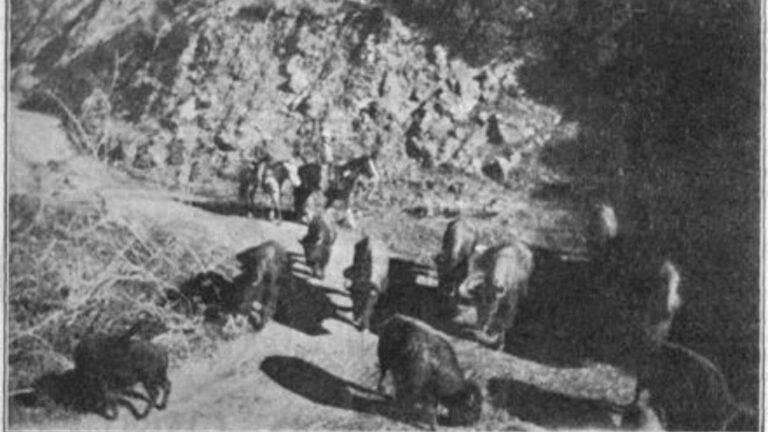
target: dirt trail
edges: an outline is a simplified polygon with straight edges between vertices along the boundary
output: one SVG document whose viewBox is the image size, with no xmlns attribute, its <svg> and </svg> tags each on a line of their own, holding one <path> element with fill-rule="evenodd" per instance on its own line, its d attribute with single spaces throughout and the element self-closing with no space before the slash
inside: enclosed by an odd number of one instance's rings
<svg viewBox="0 0 768 432">
<path fill-rule="evenodd" d="M 80 429 L 102 430 L 109 429 L 300 429 L 304 428 L 381 429 L 403 429 L 412 427 L 391 414 L 391 408 L 372 392 L 377 379 L 376 336 L 368 332 L 362 334 L 341 320 L 319 315 L 317 331 L 308 332 L 271 321 L 260 333 L 247 333 L 232 341 L 222 341 L 218 353 L 211 359 L 191 358 L 170 372 L 173 388 L 167 410 L 153 412 L 144 421 L 137 421 L 122 409 L 118 421 L 107 421 L 95 415 L 86 415 L 64 422 L 30 425 L 35 428 Z M 306 227 L 286 222 L 279 224 L 248 218 L 216 214 L 172 199 L 168 193 L 142 190 L 141 185 L 86 158 L 74 157 L 60 138 L 63 133 L 53 121 L 14 110 L 12 117 L 12 149 L 10 162 L 12 187 L 24 187 L 22 181 L 32 172 L 29 164 L 45 164 L 48 157 L 64 162 L 72 188 L 82 193 L 100 192 L 110 215 L 130 221 L 152 220 L 152 225 L 164 227 L 185 239 L 213 239 L 231 249 L 231 255 L 269 239 L 276 239 L 297 254 L 301 251 L 298 241 Z M 542 382 L 541 377 L 556 374 L 567 377 L 571 387 L 579 388 L 582 396 L 596 397 L 607 392 L 602 383 L 621 381 L 626 391 L 632 384 L 608 367 L 557 370 L 501 353 L 486 350 L 466 341 L 454 341 L 462 363 L 473 370 L 484 383 L 490 378 L 514 379 L 568 393 L 566 389 Z M 343 289 L 342 270 L 351 263 L 353 247 L 360 234 L 341 230 L 324 281 L 314 284 L 329 288 L 317 304 L 348 306 L 349 300 Z M 38 152 L 35 146 L 41 143 L 51 146 Z M 621 399 L 622 394 L 613 394 L 614 399 Z"/>
</svg>

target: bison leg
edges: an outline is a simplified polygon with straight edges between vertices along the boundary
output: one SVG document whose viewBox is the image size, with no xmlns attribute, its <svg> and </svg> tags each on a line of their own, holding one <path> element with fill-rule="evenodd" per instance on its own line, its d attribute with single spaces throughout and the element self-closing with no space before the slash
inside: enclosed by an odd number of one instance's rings
<svg viewBox="0 0 768 432">
<path fill-rule="evenodd" d="M 377 391 L 382 394 L 385 394 L 383 383 L 384 380 L 386 375 L 387 369 L 385 366 L 380 366 L 380 376 L 377 385 Z"/>
<path fill-rule="evenodd" d="M 157 393 L 152 393 L 146 384 L 142 382 L 142 384 L 147 392 L 148 396 L 129 388 L 124 389 L 120 392 L 125 396 L 136 398 L 148 402 L 143 412 L 139 412 L 130 402 L 122 398 L 117 401 L 126 406 L 137 419 L 141 419 L 146 417 L 151 409 L 155 404 Z"/>
<path fill-rule="evenodd" d="M 98 412 L 101 416 L 108 420 L 113 420 L 117 419 L 118 415 L 117 402 L 115 396 L 109 392 L 104 387 L 104 399 L 100 405 Z"/>
<path fill-rule="evenodd" d="M 313 276 L 319 280 L 323 280 L 324 278 L 324 271 L 320 265 L 321 264 L 315 264 L 314 268 L 313 269 Z"/>
<path fill-rule="evenodd" d="M 170 380 L 166 377 L 161 385 L 162 391 L 163 389 L 163 394 L 162 398 L 160 402 L 156 404 L 156 409 L 162 410 L 166 408 L 168 399 L 170 394 L 172 385 Z"/>
<path fill-rule="evenodd" d="M 264 322 L 272 319 L 275 313 L 277 308 L 278 294 L 278 289 L 273 282 L 267 291 L 269 296 L 266 302 L 264 310 Z"/>
<path fill-rule="evenodd" d="M 146 382 L 146 381 L 142 383 L 148 395 L 151 402 L 151 406 L 154 407 L 158 404 L 157 400 L 160 392 L 157 385 L 153 382 Z"/>
<path fill-rule="evenodd" d="M 346 223 L 349 228 L 354 229 L 356 225 L 356 224 L 352 210 L 352 209 L 349 204 L 349 202 L 346 202 L 345 219 Z"/>
<path fill-rule="evenodd" d="M 276 191 L 271 194 L 272 208 L 270 211 L 270 221 L 274 218 L 275 213 L 276 213 L 278 224 L 282 218 L 282 215 L 280 205 L 280 199 L 279 192 Z"/>
<path fill-rule="evenodd" d="M 437 399 L 435 395 L 430 392 L 424 395 L 423 400 L 424 411 L 426 412 L 427 420 L 428 425 L 430 430 L 435 431 L 437 428 Z"/>
<path fill-rule="evenodd" d="M 374 290 L 370 290 L 367 301 L 360 320 L 362 326 L 361 330 L 370 329 L 370 321 L 372 316 L 379 297 L 379 293 Z"/>
<path fill-rule="evenodd" d="M 499 334 L 499 342 L 496 348 L 497 351 L 504 351 L 505 345 L 506 335 L 506 331 L 502 330 Z"/>
<path fill-rule="evenodd" d="M 108 420 L 113 420 L 117 419 L 118 415 L 118 411 L 116 402 L 112 401 L 109 403 L 105 403 L 105 404 L 102 410 L 99 414 L 103 417 Z"/>
<path fill-rule="evenodd" d="M 313 190 L 301 186 L 294 189 L 294 206 L 296 217 L 300 219 L 304 217 L 306 212 L 306 207 L 307 201 Z"/>
<path fill-rule="evenodd" d="M 249 192 L 249 204 L 251 216 L 255 217 L 258 213 L 256 205 L 256 195 L 258 192 L 259 187 L 252 187 Z"/>
<path fill-rule="evenodd" d="M 149 403 L 143 412 L 139 412 L 137 408 L 128 400 L 123 398 L 119 398 L 116 402 L 122 405 L 128 409 L 134 417 L 135 419 L 140 420 L 148 416 L 151 406 Z"/>
</svg>

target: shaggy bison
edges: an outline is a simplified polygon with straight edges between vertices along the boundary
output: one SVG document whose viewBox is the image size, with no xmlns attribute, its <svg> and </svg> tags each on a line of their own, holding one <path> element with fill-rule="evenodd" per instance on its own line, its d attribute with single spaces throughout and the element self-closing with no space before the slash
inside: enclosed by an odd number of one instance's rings
<svg viewBox="0 0 768 432">
<path fill-rule="evenodd" d="M 455 295 L 455 291 L 458 286 L 468 275 L 470 258 L 474 252 L 477 242 L 477 235 L 474 229 L 467 221 L 460 219 L 455 219 L 449 223 L 443 237 L 441 253 L 435 256 L 435 261 L 438 272 L 438 289 L 442 294 L 450 296 Z"/>
<path fill-rule="evenodd" d="M 311 270 L 313 276 L 319 279 L 324 279 L 324 270 L 330 259 L 332 250 L 332 246 L 336 239 L 337 235 L 333 227 L 320 215 L 316 215 L 309 223 L 307 233 L 300 241 L 305 253 L 305 260 L 307 265 Z"/>
<path fill-rule="evenodd" d="M 168 362 L 168 354 L 164 349 L 147 341 L 132 337 L 143 325 L 137 324 L 120 336 L 106 335 L 96 335 L 85 338 L 77 345 L 74 351 L 75 368 L 81 378 L 87 375 L 102 380 L 108 390 L 140 398 L 149 402 L 143 413 L 138 413 L 137 418 L 142 418 L 149 414 L 150 408 L 165 409 L 171 389 L 171 383 L 167 376 Z M 141 383 L 147 393 L 146 397 L 130 389 L 137 383 Z M 162 390 L 162 400 L 157 400 Z"/>
<path fill-rule="evenodd" d="M 666 251 L 668 241 L 647 232 L 621 233 L 613 208 L 601 203 L 595 209 L 587 237 L 592 261 L 592 272 L 593 280 L 604 292 L 617 298 L 626 306 L 634 321 L 651 341 L 659 342 L 667 339 L 675 315 L 682 305 L 683 301 L 680 293 L 681 273 Z"/>
<path fill-rule="evenodd" d="M 260 328 L 275 315 L 276 310 L 282 284 L 290 286 L 292 282 L 291 265 L 290 258 L 285 248 L 277 242 L 271 240 L 237 254 L 236 258 L 240 263 L 243 273 L 234 279 L 235 289 L 228 291 L 229 295 L 223 299 L 226 308 L 249 316 L 252 325 L 256 328 Z"/>
<path fill-rule="evenodd" d="M 534 265 L 534 257 L 528 246 L 518 240 L 490 248 L 481 253 L 472 263 L 473 270 L 458 289 L 460 295 L 473 299 L 477 309 L 477 323 L 479 328 L 469 332 L 481 343 L 503 349 L 506 332 L 514 324 L 519 299 L 528 293 L 528 284 Z"/>
<path fill-rule="evenodd" d="M 448 409 L 450 423 L 457 425 L 469 425 L 479 420 L 482 408 L 482 394 L 478 385 L 466 378 L 458 363 L 455 353 L 445 336 L 421 321 L 397 314 L 382 324 L 379 334 L 378 356 L 381 375 L 379 380 L 378 389 L 382 392 L 382 383 L 387 371 L 391 371 L 394 379 L 396 398 L 404 408 L 415 402 L 422 403 L 429 417 L 429 424 L 432 430 L 436 429 L 437 405 L 441 404 Z"/>
<path fill-rule="evenodd" d="M 366 236 L 355 244 L 352 265 L 343 271 L 343 276 L 351 282 L 349 290 L 352 302 L 354 321 L 360 331 L 370 328 L 370 320 L 375 306 L 382 293 L 387 290 L 388 261 L 385 256 L 374 260 L 370 238 Z"/>
<path fill-rule="evenodd" d="M 663 341 L 656 350 L 649 353 L 638 373 L 637 398 L 641 399 L 643 391 L 649 391 L 651 396 L 650 405 L 660 415 L 668 430 L 722 430 L 734 426 L 736 420 L 747 421 L 742 424 L 751 424 L 752 430 L 756 430 L 757 414 L 755 410 L 736 401 L 728 386 L 727 381 L 717 366 L 700 354 L 679 344 Z"/>
</svg>

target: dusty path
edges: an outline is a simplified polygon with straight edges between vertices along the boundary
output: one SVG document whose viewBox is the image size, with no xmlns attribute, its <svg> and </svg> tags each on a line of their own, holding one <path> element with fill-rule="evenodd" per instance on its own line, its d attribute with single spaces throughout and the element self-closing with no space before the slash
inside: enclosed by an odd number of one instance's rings
<svg viewBox="0 0 768 432">
<path fill-rule="evenodd" d="M 154 411 L 144 421 L 136 421 L 124 410 L 117 421 L 107 421 L 95 415 L 86 415 L 64 422 L 30 426 L 34 428 L 101 429 L 295 429 L 312 428 L 335 429 L 401 429 L 413 427 L 402 421 L 378 395 L 372 393 L 377 377 L 376 336 L 368 332 L 362 334 L 344 321 L 319 315 L 317 331 L 308 332 L 271 321 L 260 333 L 247 333 L 228 343 L 222 340 L 217 354 L 211 359 L 191 358 L 170 372 L 173 389 L 168 408 L 163 411 Z M 173 199 L 166 193 L 145 191 L 137 184 L 85 158 L 73 157 L 70 152 L 54 146 L 45 150 L 49 157 L 63 162 L 74 190 L 86 194 L 98 191 L 111 215 L 130 221 L 147 220 L 184 238 L 216 241 L 231 250 L 231 255 L 269 239 L 278 240 L 293 252 L 300 253 L 298 240 L 304 233 L 304 226 L 286 222 L 279 224 L 244 217 L 215 214 Z M 462 364 L 474 371 L 484 384 L 490 379 L 510 379 L 565 393 L 591 398 L 608 397 L 618 401 L 627 394 L 632 383 L 609 367 L 598 366 L 587 369 L 553 369 L 505 354 L 489 351 L 467 341 L 454 341 Z M 45 164 L 47 159 L 31 149 L 38 143 L 58 143 L 44 136 L 62 134 L 54 122 L 23 113 L 14 117 L 13 147 L 25 149 L 11 153 L 12 187 L 23 187 L 30 164 Z M 353 247 L 360 235 L 349 231 L 341 231 L 324 281 L 318 284 L 331 289 L 315 300 L 320 308 L 329 305 L 347 306 L 350 302 L 343 289 L 342 270 L 351 263 Z M 493 409 L 486 405 L 487 417 L 494 417 Z M 615 390 L 606 389 L 605 382 L 612 382 Z M 523 423 L 516 422 L 516 427 L 530 428 Z M 499 428 L 498 424 L 489 423 L 487 427 Z M 28 130 L 36 130 L 35 134 L 24 134 Z"/>
</svg>

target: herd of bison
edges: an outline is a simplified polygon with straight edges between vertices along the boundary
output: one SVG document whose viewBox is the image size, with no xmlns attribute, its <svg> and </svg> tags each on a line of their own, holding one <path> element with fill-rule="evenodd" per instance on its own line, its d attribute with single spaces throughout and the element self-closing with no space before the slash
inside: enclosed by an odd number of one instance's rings
<svg viewBox="0 0 768 432">
<path fill-rule="evenodd" d="M 382 379 L 391 372 L 395 390 L 393 402 L 406 411 L 415 411 L 417 423 L 436 429 L 438 413 L 447 412 L 440 424 L 469 426 L 479 421 L 487 389 L 461 369 L 448 334 L 475 342 L 487 348 L 503 350 L 526 357 L 515 334 L 528 322 L 538 319 L 544 340 L 566 340 L 578 348 L 578 357 L 609 362 L 637 377 L 635 396 L 631 404 L 612 407 L 620 416 L 619 427 L 634 429 L 707 430 L 758 430 L 758 413 L 735 400 L 719 367 L 695 351 L 667 340 L 673 320 L 683 301 L 679 293 L 681 273 L 651 232 L 627 233 L 621 230 L 612 206 L 601 202 L 594 206 L 584 235 L 587 240 L 586 253 L 578 255 L 538 247 L 519 240 L 490 245 L 479 244 L 477 229 L 466 219 L 459 218 L 447 223 L 440 252 L 435 255 L 437 288 L 417 284 L 418 274 L 430 270 L 425 266 L 376 254 L 368 236 L 355 243 L 352 263 L 343 271 L 351 304 L 351 317 L 336 313 L 337 318 L 378 336 L 379 393 L 383 395 Z M 167 375 L 168 354 L 160 347 L 136 335 L 143 325 L 140 321 L 122 335 L 92 335 L 81 340 L 74 352 L 74 370 L 41 376 L 34 384 L 35 392 L 80 412 L 94 412 L 110 419 L 117 417 L 117 404 L 126 406 L 136 418 L 144 418 L 152 408 L 164 409 L 172 387 Z M 301 293 L 293 264 L 299 259 L 277 240 L 270 240 L 235 255 L 242 272 L 231 281 L 214 272 L 199 273 L 167 295 L 173 304 L 190 314 L 201 313 L 213 321 L 242 314 L 256 331 L 281 315 Z M 257 165 L 245 191 L 252 203 L 257 192 L 268 192 L 279 218 L 280 188 L 287 179 L 293 184 L 298 215 L 304 214 L 307 195 L 322 190 L 329 200 L 348 200 L 358 175 L 376 179 L 374 157 L 363 157 L 340 166 L 294 166 L 280 162 Z M 306 266 L 314 279 L 324 279 L 337 234 L 322 210 L 308 219 L 306 236 L 301 241 Z M 147 402 L 140 412 L 127 397 Z M 146 394 L 134 389 L 141 382 Z"/>
</svg>

